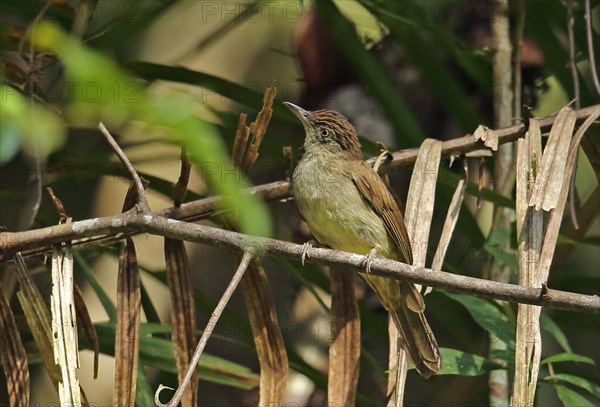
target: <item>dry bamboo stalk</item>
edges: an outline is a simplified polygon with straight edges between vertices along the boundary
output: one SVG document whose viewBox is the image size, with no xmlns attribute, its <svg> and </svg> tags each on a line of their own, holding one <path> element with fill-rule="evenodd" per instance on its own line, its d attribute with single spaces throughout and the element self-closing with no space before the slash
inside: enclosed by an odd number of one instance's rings
<svg viewBox="0 0 600 407">
<path fill-rule="evenodd" d="M 535 172 L 541 157 L 541 133 L 538 120 L 531 119 L 525 139 L 518 140 L 517 153 L 516 186 L 516 202 L 518 249 L 519 284 L 534 287 L 541 287 L 542 282 L 539 277 L 537 265 L 540 254 L 543 230 L 543 213 L 528 205 L 535 181 Z M 516 331 L 515 366 L 515 374 L 511 399 L 511 405 L 518 406 L 532 406 L 534 398 L 541 354 L 541 338 L 539 322 L 541 307 L 527 304 L 518 304 L 518 310 Z"/>
<path fill-rule="evenodd" d="M 558 202 L 561 191 L 564 186 L 562 178 L 567 161 L 567 156 L 575 125 L 576 117 L 575 112 L 571 109 L 566 107 L 561 109 L 556 120 L 552 128 L 540 162 L 540 170 L 535 182 L 529 203 L 530 206 L 535 206 L 536 211 L 541 209 L 548 211 L 556 207 Z"/>
<path fill-rule="evenodd" d="M 435 200 L 435 191 L 441 155 L 442 142 L 427 138 L 421 145 L 412 176 L 406 205 L 405 220 L 408 234 L 410 239 L 413 255 L 413 265 L 420 267 L 425 267 L 429 236 Z M 403 349 L 396 345 L 397 353 L 391 354 L 395 347 L 392 340 L 390 341 L 389 370 L 396 373 L 388 375 L 388 391 L 394 390 L 388 402 L 388 406 L 401 406 L 404 398 L 404 385 L 408 368 L 407 363 L 408 359 Z M 396 327 L 392 324 L 388 324 L 390 339 Z M 422 288 L 417 284 L 418 290 Z"/>
<path fill-rule="evenodd" d="M 59 383 L 59 399 L 62 405 L 81 405 L 80 388 L 76 373 L 79 363 L 77 325 L 74 301 L 73 256 L 73 251 L 69 244 L 62 248 L 55 248 L 52 258 L 52 287 L 51 304 L 53 344 L 54 361 L 61 371 L 61 379 Z"/>
</svg>

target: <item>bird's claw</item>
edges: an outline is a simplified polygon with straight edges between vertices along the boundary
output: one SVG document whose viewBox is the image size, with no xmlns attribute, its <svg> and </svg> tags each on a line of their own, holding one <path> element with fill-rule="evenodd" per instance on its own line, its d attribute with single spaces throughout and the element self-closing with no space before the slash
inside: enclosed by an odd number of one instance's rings
<svg viewBox="0 0 600 407">
<path fill-rule="evenodd" d="M 366 269 L 365 270 L 368 275 L 371 271 L 371 267 L 374 259 L 375 259 L 378 252 L 382 248 L 378 245 L 377 245 L 371 249 L 368 254 L 364 256 L 363 260 L 361 262 L 361 266 Z"/>
<path fill-rule="evenodd" d="M 301 262 L 302 266 L 304 266 L 306 257 L 310 257 L 309 251 L 313 246 L 313 242 L 311 241 L 307 241 L 309 242 L 305 242 L 302 246 L 301 258 Z"/>
</svg>

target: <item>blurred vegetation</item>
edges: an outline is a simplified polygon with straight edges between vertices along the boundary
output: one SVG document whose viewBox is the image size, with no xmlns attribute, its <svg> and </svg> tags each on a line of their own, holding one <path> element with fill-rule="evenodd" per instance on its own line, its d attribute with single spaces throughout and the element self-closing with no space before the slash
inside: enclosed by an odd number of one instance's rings
<svg viewBox="0 0 600 407">
<path fill-rule="evenodd" d="M 166 162 L 178 169 L 179 145 L 185 144 L 202 179 L 192 182 L 187 201 L 218 193 L 224 196 L 223 208 L 233 210 L 241 232 L 303 242 L 293 202 L 271 204 L 242 192 L 246 186 L 285 178 L 287 169 L 281 147 L 302 145 L 301 129 L 281 102 L 310 94 L 298 66 L 292 32 L 317 7 L 319 20 L 330 33 L 335 49 L 352 71 L 352 80 L 364 86 L 393 130 L 396 147 L 417 147 L 425 137 L 443 137 L 430 131 L 437 121 L 447 120 L 454 137 L 472 132 L 479 123 L 491 126 L 492 69 L 490 48 L 480 44 L 487 32 L 467 32 L 452 20 L 474 4 L 466 1 L 302 1 L 162 1 L 128 2 L 83 0 L 79 1 L 2 1 L 0 29 L 1 74 L 0 147 L 0 223 L 12 231 L 55 225 L 59 220 L 48 197 L 41 196 L 39 210 L 35 191 L 50 185 L 66 205 L 68 214 L 77 220 L 106 213 L 98 207 L 107 186 L 128 178 L 96 128 L 103 120 L 149 183 L 153 210 L 168 206 L 177 172 L 161 166 Z M 409 373 L 407 404 L 487 403 L 486 374 L 492 369 L 513 369 L 515 307 L 438 290 L 427 297 L 428 313 L 443 353 L 443 373 L 426 381 Z M 297 262 L 266 262 L 276 302 L 294 381 L 303 391 L 288 386 L 289 402 L 323 404 L 326 382 L 328 278 L 324 270 Z M 546 310 L 542 312 L 543 363 L 537 405 L 597 405 L 600 401 L 600 320 L 598 316 Z M 575 97 L 568 62 L 566 7 L 561 1 L 528 1 L 524 35 L 535 48 L 534 61 L 523 81 L 523 103 L 533 106 L 535 116 L 549 115 Z M 251 402 L 259 378 L 249 322 L 240 304 L 227 309 L 200 365 L 201 402 Z M 557 289 L 590 294 L 600 293 L 600 226 L 598 220 L 598 181 L 588 157 L 581 152 L 576 185 L 580 202 L 595 208 L 576 232 L 566 216 L 548 286 Z M 138 255 L 143 270 L 141 362 L 147 370 L 138 377 L 138 400 L 151 400 L 159 382 L 176 387 L 175 359 L 168 335 L 170 328 L 156 297 L 165 294 L 166 275 L 156 259 L 146 261 L 143 253 Z M 489 209 L 465 204 L 443 270 L 481 277 L 482 264 L 499 260 L 511 268 L 511 282 L 517 282 L 515 228 L 489 234 Z M 360 299 L 363 339 L 358 405 L 379 405 L 384 401 L 387 330 L 385 313 L 366 292 Z M 247 179 L 234 171 L 229 156 L 240 112 L 254 113 L 261 107 L 263 90 L 274 83 L 280 92 L 256 168 Z M 100 282 L 99 258 L 116 259 L 116 244 L 77 251 L 76 278 L 92 289 L 88 297 L 104 311 L 93 316 L 103 355 L 114 354 L 115 305 L 110 287 Z M 222 251 L 193 246 L 197 314 L 206 322 L 232 270 Z M 400 46 L 412 73 L 431 96 L 439 115 L 422 120 L 382 57 L 380 42 Z M 574 30 L 581 107 L 600 103 L 591 84 L 582 2 L 575 1 Z M 444 214 L 459 178 L 451 168 L 440 175 L 432 235 L 439 236 Z M 482 197 L 486 203 L 514 208 L 514 196 L 502 197 L 486 189 Z M 41 360 L 25 327 L 21 333 L 33 371 Z M 488 335 L 508 342 L 507 352 L 488 355 Z M 32 385 L 32 397 L 39 402 L 56 401 L 56 394 L 40 392 Z M 3 266 L 2 285 L 9 294 L 11 266 Z M 47 272 L 35 273 L 39 286 L 48 288 Z M 513 245 L 509 254 L 492 250 L 508 240 Z M 112 377 L 101 374 L 99 387 L 111 389 Z M 466 193 L 476 197 L 479 188 L 471 182 Z M 365 151 L 374 152 L 373 140 L 364 139 Z M 108 197 L 118 208 L 125 195 Z M 477 15 L 477 27 L 494 15 Z M 115 260 L 101 272 L 114 274 Z M 7 399 L 6 389 L 0 387 L 0 405 Z M 600 44 L 597 25 L 592 34 L 594 44 Z M 598 150 L 600 138 L 587 136 Z M 592 1 L 592 9 L 597 17 L 599 1 Z M 82 349 L 91 346 L 81 338 Z"/>
</svg>

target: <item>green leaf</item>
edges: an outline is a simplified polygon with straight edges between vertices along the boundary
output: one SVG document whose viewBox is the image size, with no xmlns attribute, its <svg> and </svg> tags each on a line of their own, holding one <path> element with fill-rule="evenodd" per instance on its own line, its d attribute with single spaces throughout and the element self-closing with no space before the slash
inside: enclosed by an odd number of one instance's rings
<svg viewBox="0 0 600 407">
<path fill-rule="evenodd" d="M 237 387 L 244 389 L 250 389 L 258 386 L 258 376 L 246 367 L 230 361 L 205 353 L 200 359 L 198 367 L 199 374 L 201 379 L 216 383 Z M 148 336 L 141 336 L 139 349 L 140 353 L 140 359 L 148 365 L 170 373 L 177 373 L 173 348 L 171 341 L 166 339 Z M 95 324 L 100 342 L 101 351 L 106 354 L 114 355 L 114 338 L 115 328 L 114 323 L 99 323 Z M 141 328 L 145 325 L 141 323 Z"/>
<path fill-rule="evenodd" d="M 307 278 L 304 270 L 300 270 L 298 266 L 294 263 L 283 260 L 277 262 L 282 265 L 290 272 L 292 276 L 296 279 L 311 293 L 313 297 L 320 306 L 324 312 L 330 314 L 330 308 L 323 301 L 315 289 L 313 283 Z"/>
<path fill-rule="evenodd" d="M 571 384 L 575 386 L 579 387 L 587 391 L 596 397 L 600 398 L 600 385 L 597 384 L 583 378 L 574 375 L 566 374 L 557 374 L 545 377 L 544 380 L 547 380 L 553 383 L 556 381 L 560 381 Z"/>
<path fill-rule="evenodd" d="M 457 301 L 463 305 L 477 323 L 491 335 L 491 340 L 500 340 L 508 344 L 510 348 L 514 348 L 515 336 L 515 328 L 506 321 L 506 317 L 499 308 L 489 301 L 483 299 L 462 294 L 458 294 L 445 292 L 448 297 Z"/>
<path fill-rule="evenodd" d="M 600 246 L 600 236 L 589 236 L 587 237 L 586 237 L 580 242 L 588 245 L 596 246 Z"/>
<path fill-rule="evenodd" d="M 126 66 L 131 72 L 146 80 L 162 80 L 188 84 L 202 87 L 206 89 L 205 99 L 215 95 L 221 95 L 239 103 L 257 110 L 262 109 L 263 98 L 263 94 L 253 89 L 248 88 L 231 81 L 212 75 L 180 67 L 176 67 L 144 62 L 131 63 Z M 273 116 L 291 124 L 298 124 L 298 122 L 291 112 L 280 103 L 274 103 L 273 108 Z"/>
<path fill-rule="evenodd" d="M 516 250 L 509 251 L 505 248 L 507 243 L 510 245 L 511 234 L 509 229 L 499 228 L 493 231 L 484 246 L 485 251 L 489 253 L 494 259 L 508 267 L 513 271 L 517 272 L 517 255 Z"/>
<path fill-rule="evenodd" d="M 140 279 L 141 303 L 142 308 L 146 317 L 146 320 L 150 323 L 156 323 L 160 324 L 160 318 L 158 313 L 147 290 L 145 285 L 142 279 Z"/>
<path fill-rule="evenodd" d="M 566 336 L 562 330 L 555 322 L 551 317 L 546 314 L 547 313 L 542 312 L 540 316 L 540 325 L 542 329 L 551 334 L 562 348 L 568 353 L 572 353 L 572 350 Z"/>
<path fill-rule="evenodd" d="M 98 121 L 104 121 L 110 128 L 119 126 L 131 119 L 138 118 L 146 114 L 154 116 L 152 106 L 148 104 L 145 93 L 141 87 L 138 80 L 128 76 L 121 71 L 115 62 L 81 44 L 78 39 L 70 35 L 57 26 L 42 19 L 32 32 L 35 45 L 56 55 L 65 67 L 65 83 L 70 85 L 66 89 L 72 97 L 65 112 L 66 116 L 76 125 L 82 124 L 97 125 Z"/>
<path fill-rule="evenodd" d="M 454 349 L 446 348 L 440 348 L 441 355 L 443 360 L 442 369 L 438 375 L 445 375 L 477 376 L 493 370 L 506 368 L 501 365 L 483 357 Z"/>
<path fill-rule="evenodd" d="M 176 0 L 174 1 L 144 2 L 120 3 L 115 3 L 112 5 L 101 3 L 96 7 L 103 7 L 94 13 L 93 10 L 87 9 L 86 14 L 91 12 L 92 22 L 102 24 L 94 24 L 95 30 L 87 38 L 94 38 L 94 42 L 110 49 L 116 49 L 116 44 L 129 43 L 139 34 L 149 29 L 174 6 L 181 3 Z M 153 399 L 151 405 L 155 405 Z"/>
<path fill-rule="evenodd" d="M 33 33 L 36 45 L 50 50 L 60 57 L 65 66 L 68 79 L 82 85 L 93 84 L 99 96 L 92 100 L 83 92 L 75 92 L 75 103 L 69 106 L 68 113 L 71 119 L 86 122 L 95 122 L 104 120 L 117 126 L 132 120 L 141 120 L 163 130 L 167 129 L 174 138 L 186 145 L 194 163 L 201 169 L 211 190 L 223 198 L 219 201 L 219 209 L 226 210 L 239 227 L 242 233 L 260 236 L 271 236 L 271 220 L 266 207 L 259 197 L 243 193 L 243 189 L 248 187 L 248 182 L 234 167 L 230 160 L 229 155 L 215 128 L 208 123 L 197 118 L 195 112 L 194 99 L 182 92 L 167 92 L 151 97 L 143 90 L 138 88 L 137 81 L 120 71 L 113 61 L 83 46 L 75 39 L 51 23 L 41 21 Z M 131 99 L 123 95 L 117 96 L 114 92 L 131 86 L 135 92 Z"/>
<path fill-rule="evenodd" d="M 393 19 L 384 14 L 380 14 L 380 21 L 388 27 L 393 37 L 401 44 L 429 87 L 434 95 L 458 123 L 463 132 L 469 132 L 474 130 L 478 124 L 484 123 L 484 120 L 470 99 L 467 91 L 448 69 L 447 62 L 442 57 L 443 50 L 439 49 L 439 42 L 433 41 L 407 24 L 398 24 L 398 20 Z"/>
<path fill-rule="evenodd" d="M 0 138 L 0 164 L 8 162 L 15 156 L 19 149 L 21 140 L 18 128 L 17 129 L 16 123 L 12 122 L 2 114 L 0 117 L 1 119 L 0 134 L 3 134 Z"/>
<path fill-rule="evenodd" d="M 60 147 L 64 142 L 66 136 L 63 124 L 59 116 L 43 105 L 27 98 L 16 89 L 1 83 L 0 88 L 1 105 L 0 112 L 0 157 L 0 164 L 10 161 L 21 146 L 32 156 L 45 157 Z"/>
<path fill-rule="evenodd" d="M 595 364 L 594 360 L 588 357 L 582 355 L 566 352 L 565 353 L 561 353 L 553 355 L 542 360 L 541 362 L 542 366 L 544 364 L 562 362 L 578 362 L 587 363 L 593 365 Z"/>
<path fill-rule="evenodd" d="M 86 278 L 99 299 L 104 309 L 108 316 L 111 321 L 116 321 L 116 316 L 117 314 L 116 307 L 108 295 L 104 290 L 96 278 L 94 272 L 79 251 L 74 251 L 74 258 L 75 262 L 79 265 L 79 267 L 83 272 Z"/>
<path fill-rule="evenodd" d="M 144 369 L 144 362 L 142 358 L 139 358 L 138 363 L 138 370 L 136 384 L 136 396 L 135 401 L 137 406 L 150 406 L 154 405 L 154 392 L 147 377 L 146 373 Z"/>
<path fill-rule="evenodd" d="M 562 385 L 556 383 L 552 383 L 555 389 L 559 398 L 562 402 L 565 407 L 594 407 L 595 405 L 585 398 L 576 392 Z"/>
<path fill-rule="evenodd" d="M 544 56 L 544 69 L 558 80 L 565 91 L 569 94 L 569 98 L 574 97 L 572 76 L 569 69 L 565 69 L 565 64 L 569 59 L 567 44 L 563 39 L 567 37 L 565 20 L 566 12 L 565 6 L 559 2 L 541 2 L 530 10 L 528 6 L 528 15 L 536 14 L 536 18 L 528 19 L 526 26 L 526 35 L 534 40 Z M 597 98 L 592 95 L 591 87 L 581 84 L 580 89 L 580 101 L 582 106 L 587 106 L 597 103 Z M 574 13 L 576 17 L 573 25 L 577 34 L 577 29 L 585 27 L 584 21 Z M 575 49 L 586 49 L 586 39 L 576 41 Z M 595 37 L 594 42 L 599 38 L 592 29 L 592 33 Z M 579 73 L 579 77 L 586 76 Z"/>
<path fill-rule="evenodd" d="M 57 175 L 62 180 L 70 178 L 80 178 L 89 179 L 90 175 L 88 172 L 91 168 L 84 162 L 72 162 L 64 163 L 60 162 L 57 166 L 48 168 L 51 175 L 53 171 L 57 171 Z M 94 163 L 93 172 L 93 176 L 100 175 L 110 177 L 121 177 L 126 180 L 132 180 L 131 175 L 119 162 L 113 161 L 102 162 Z M 174 184 L 173 182 L 138 170 L 139 176 L 149 181 L 148 189 L 155 191 L 170 199 L 171 198 Z M 198 193 L 188 189 L 186 196 L 186 201 L 202 199 L 204 196 Z"/>
<path fill-rule="evenodd" d="M 221 209 L 233 211 L 233 220 L 239 226 L 240 232 L 256 236 L 268 237 L 271 233 L 271 219 L 265 203 L 257 196 L 242 191 L 250 186 L 246 179 L 228 158 L 227 153 L 214 128 L 206 123 L 189 119 L 176 125 L 181 134 L 185 134 L 185 144 L 194 163 L 199 166 L 206 178 L 210 188 L 222 197 L 218 204 Z"/>
<path fill-rule="evenodd" d="M 240 7 L 242 9 L 233 18 L 221 25 L 215 30 L 206 36 L 197 44 L 196 43 L 194 51 L 197 55 L 201 53 L 203 49 L 214 43 L 239 25 L 251 21 L 255 15 L 262 13 L 263 0 L 256 0 L 255 1 L 249 2 Z"/>
<path fill-rule="evenodd" d="M 515 202 L 511 199 L 488 188 L 484 188 L 480 191 L 478 185 L 471 181 L 468 181 L 467 186 L 466 193 L 472 196 L 480 196 L 485 201 L 493 203 L 495 206 L 515 209 Z M 439 173 L 438 182 L 445 185 L 456 187 L 461 177 L 443 166 L 439 167 Z"/>
<path fill-rule="evenodd" d="M 425 133 L 388 76 L 373 55 L 366 50 L 364 45 L 360 40 L 353 25 L 339 10 L 331 0 L 315 1 L 319 14 L 328 24 L 336 43 L 350 62 L 363 83 L 379 101 L 387 117 L 394 127 L 398 140 L 398 145 L 402 147 L 416 147 L 425 139 Z"/>
<path fill-rule="evenodd" d="M 514 365 L 515 356 L 515 352 L 511 350 L 505 349 L 492 349 L 490 352 L 490 358 L 493 359 L 501 359 L 505 361 L 510 365 Z"/>
<path fill-rule="evenodd" d="M 489 55 L 485 50 L 473 49 L 460 39 L 452 29 L 438 21 L 432 21 L 427 16 L 437 13 L 438 2 L 417 2 L 410 4 L 411 13 L 406 13 L 405 6 L 400 2 L 377 2 L 370 0 L 360 0 L 361 4 L 376 16 L 381 22 L 385 23 L 394 36 L 402 37 L 398 35 L 401 30 L 415 33 L 424 38 L 431 38 L 431 46 L 426 47 L 429 54 L 436 53 L 441 51 L 452 55 L 454 62 L 463 69 L 480 88 L 489 95 L 492 95 L 492 88 L 493 82 L 491 65 Z M 432 59 L 428 59 L 418 64 L 417 68 L 422 71 L 428 69 L 427 64 L 432 64 Z M 401 44 L 411 46 L 409 40 L 402 40 Z M 436 78 L 432 78 L 434 83 Z M 437 48 L 433 48 L 436 44 Z"/>
</svg>

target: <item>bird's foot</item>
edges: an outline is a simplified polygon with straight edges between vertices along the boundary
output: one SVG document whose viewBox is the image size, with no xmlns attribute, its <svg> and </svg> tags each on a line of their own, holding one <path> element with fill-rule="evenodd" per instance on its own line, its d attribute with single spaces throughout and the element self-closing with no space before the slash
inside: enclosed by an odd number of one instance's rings
<svg viewBox="0 0 600 407">
<path fill-rule="evenodd" d="M 314 247 L 318 243 L 313 239 L 311 239 L 303 244 L 302 248 L 301 257 L 301 263 L 303 267 L 304 265 L 306 257 L 310 257 L 309 250 Z"/>
<path fill-rule="evenodd" d="M 361 266 L 365 268 L 366 273 L 369 274 L 371 271 L 371 266 L 373 261 L 376 257 L 377 253 L 383 248 L 377 244 L 378 245 L 375 245 L 363 259 L 361 262 Z"/>
</svg>

